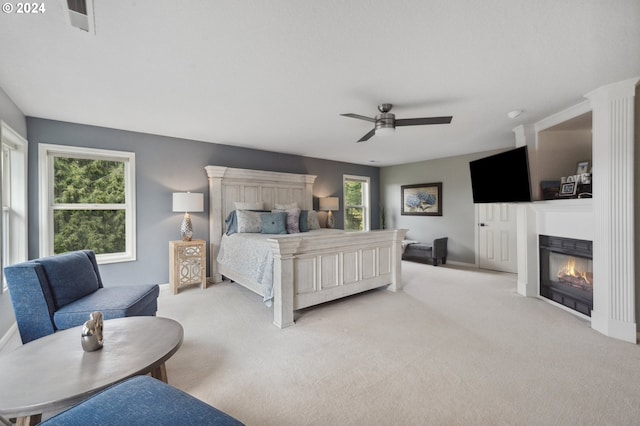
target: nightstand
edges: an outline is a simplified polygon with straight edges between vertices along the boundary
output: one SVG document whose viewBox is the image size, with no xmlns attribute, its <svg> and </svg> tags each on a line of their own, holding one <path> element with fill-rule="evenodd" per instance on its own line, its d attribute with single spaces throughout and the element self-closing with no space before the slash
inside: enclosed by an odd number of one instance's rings
<svg viewBox="0 0 640 426">
<path fill-rule="evenodd" d="M 170 258 L 169 269 L 169 278 L 173 294 L 177 294 L 179 288 L 185 286 L 195 284 L 201 284 L 202 289 L 206 289 L 206 240 L 192 240 L 190 241 L 170 241 L 169 246 L 169 254 Z"/>
</svg>

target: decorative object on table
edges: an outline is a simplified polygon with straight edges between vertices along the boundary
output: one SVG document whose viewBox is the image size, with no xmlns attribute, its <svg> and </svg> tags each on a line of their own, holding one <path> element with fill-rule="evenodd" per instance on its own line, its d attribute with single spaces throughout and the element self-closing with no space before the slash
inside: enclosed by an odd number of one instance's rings
<svg viewBox="0 0 640 426">
<path fill-rule="evenodd" d="M 327 223 L 326 228 L 334 228 L 335 224 L 333 216 L 332 211 L 337 211 L 339 208 L 339 197 L 326 197 L 319 200 L 319 209 L 323 211 L 328 211 L 327 216 Z"/>
<path fill-rule="evenodd" d="M 559 195 L 561 197 L 571 197 L 575 196 L 578 184 L 577 182 L 573 181 L 563 183 L 561 183 Z"/>
<path fill-rule="evenodd" d="M 95 351 L 101 349 L 103 346 L 103 313 L 96 311 L 90 314 L 90 319 L 83 324 L 81 340 L 83 349 L 84 351 L 89 352 Z"/>
<path fill-rule="evenodd" d="M 431 183 L 407 185 L 401 186 L 401 215 L 407 215 L 434 216 L 442 216 L 442 181 L 435 183 Z"/>
<path fill-rule="evenodd" d="M 580 161 L 577 163 L 576 174 L 576 175 L 580 175 L 585 174 L 589 172 L 589 168 L 590 162 L 588 161 Z"/>
<path fill-rule="evenodd" d="M 179 193 L 173 193 L 173 212 L 184 212 L 184 217 L 181 226 L 181 239 L 184 241 L 191 241 L 193 234 L 193 228 L 189 212 L 204 212 L 204 198 L 202 193 L 181 192 Z"/>
</svg>

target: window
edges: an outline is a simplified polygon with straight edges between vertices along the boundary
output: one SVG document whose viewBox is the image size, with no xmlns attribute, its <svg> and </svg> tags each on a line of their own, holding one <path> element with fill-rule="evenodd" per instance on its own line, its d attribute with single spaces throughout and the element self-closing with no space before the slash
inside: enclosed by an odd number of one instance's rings
<svg viewBox="0 0 640 426">
<path fill-rule="evenodd" d="M 370 216 L 369 177 L 344 175 L 343 180 L 345 207 L 344 212 L 344 226 L 345 230 L 354 231 L 366 231 L 370 230 Z"/>
<path fill-rule="evenodd" d="M 40 255 L 44 256 L 76 250 L 87 249 L 95 251 L 98 262 L 107 263 L 135 260 L 135 153 L 45 144 L 40 144 L 39 153 L 40 181 L 40 224 L 42 231 L 40 235 Z"/>
<path fill-rule="evenodd" d="M 28 239 L 27 228 L 27 150 L 28 146 L 27 141 L 12 129 L 5 122 L 0 122 L 0 135 L 1 147 L 0 168 L 2 212 L 0 232 L 2 242 L 0 271 L 6 266 L 27 260 L 28 254 L 27 243 Z M 0 293 L 6 290 L 6 284 L 3 278 L 0 287 Z"/>
</svg>

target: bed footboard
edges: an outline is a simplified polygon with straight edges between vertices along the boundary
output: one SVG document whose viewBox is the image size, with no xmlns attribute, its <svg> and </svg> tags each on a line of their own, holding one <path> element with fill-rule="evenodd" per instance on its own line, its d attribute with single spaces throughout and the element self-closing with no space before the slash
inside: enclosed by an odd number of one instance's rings
<svg viewBox="0 0 640 426">
<path fill-rule="evenodd" d="M 274 259 L 274 324 L 281 328 L 294 324 L 294 311 L 387 285 L 390 290 L 395 291 L 401 288 L 401 242 L 405 237 L 407 230 L 401 230 L 385 230 L 357 233 L 348 233 L 336 235 L 299 238 L 275 239 L 269 240 L 273 247 Z"/>
</svg>

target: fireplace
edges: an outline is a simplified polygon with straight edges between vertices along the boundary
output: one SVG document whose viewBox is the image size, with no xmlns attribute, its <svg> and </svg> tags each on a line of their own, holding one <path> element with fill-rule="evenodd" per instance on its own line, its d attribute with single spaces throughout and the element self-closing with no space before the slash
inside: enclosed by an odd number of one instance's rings
<svg viewBox="0 0 640 426">
<path fill-rule="evenodd" d="M 593 254 L 591 241 L 544 235 L 539 235 L 540 265 L 540 295 L 544 297 L 587 316 L 591 316 L 591 311 L 593 307 Z"/>
</svg>

